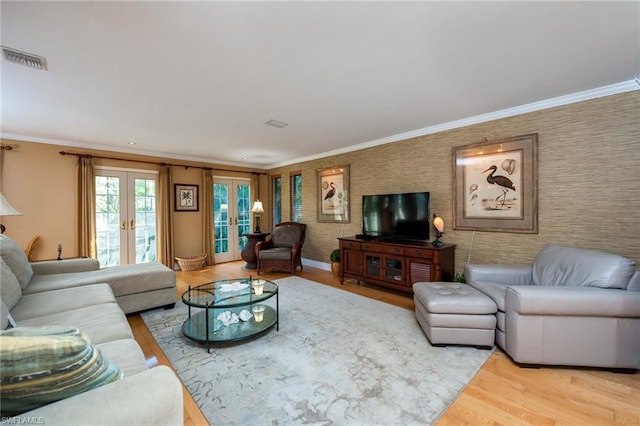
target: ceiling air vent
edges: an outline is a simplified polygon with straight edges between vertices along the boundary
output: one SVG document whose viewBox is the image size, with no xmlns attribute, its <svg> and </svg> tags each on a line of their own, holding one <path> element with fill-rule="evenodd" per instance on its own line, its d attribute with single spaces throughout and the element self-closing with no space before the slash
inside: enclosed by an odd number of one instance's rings
<svg viewBox="0 0 640 426">
<path fill-rule="evenodd" d="M 7 61 L 19 64 L 33 68 L 41 70 L 47 70 L 47 62 L 46 58 L 36 55 L 6 47 L 2 45 L 2 52 L 4 57 Z"/>
<path fill-rule="evenodd" d="M 266 125 L 278 128 L 283 128 L 289 125 L 286 123 L 271 119 L 264 123 Z"/>
</svg>

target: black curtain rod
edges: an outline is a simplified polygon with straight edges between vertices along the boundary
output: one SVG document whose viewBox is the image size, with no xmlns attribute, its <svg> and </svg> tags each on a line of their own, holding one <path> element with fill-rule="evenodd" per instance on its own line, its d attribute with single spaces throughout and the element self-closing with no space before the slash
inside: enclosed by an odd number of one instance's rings
<svg viewBox="0 0 640 426">
<path fill-rule="evenodd" d="M 198 166 L 187 165 L 181 164 L 175 164 L 163 162 L 157 162 L 142 160 L 137 160 L 105 156 L 89 154 L 85 154 L 62 151 L 60 151 L 59 154 L 64 156 L 69 155 L 75 156 L 79 158 L 96 158 L 113 160 L 122 161 L 134 162 L 147 164 L 162 165 L 166 165 L 175 167 L 194 168 L 205 170 L 211 170 L 231 172 L 242 173 L 247 173 L 255 175 L 267 175 L 267 173 L 265 172 L 245 171 L 210 167 Z"/>
</svg>

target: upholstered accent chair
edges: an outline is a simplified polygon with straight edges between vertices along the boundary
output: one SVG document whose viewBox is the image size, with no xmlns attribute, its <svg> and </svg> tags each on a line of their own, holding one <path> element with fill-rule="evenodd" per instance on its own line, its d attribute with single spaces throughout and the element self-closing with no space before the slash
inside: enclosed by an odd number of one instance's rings
<svg viewBox="0 0 640 426">
<path fill-rule="evenodd" d="M 262 270 L 269 270 L 276 269 L 285 271 L 294 274 L 298 266 L 302 270 L 301 254 L 306 232 L 306 224 L 295 222 L 283 222 L 276 225 L 275 226 L 270 239 L 256 244 L 255 252 L 257 259 L 257 271 L 259 275 Z"/>
</svg>

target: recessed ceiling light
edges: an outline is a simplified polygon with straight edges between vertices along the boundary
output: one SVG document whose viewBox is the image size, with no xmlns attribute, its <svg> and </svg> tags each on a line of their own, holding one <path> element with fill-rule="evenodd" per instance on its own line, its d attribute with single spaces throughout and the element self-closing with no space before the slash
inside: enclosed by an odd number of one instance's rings
<svg viewBox="0 0 640 426">
<path fill-rule="evenodd" d="M 136 145 L 136 142 L 128 142 L 129 145 Z"/>
<path fill-rule="evenodd" d="M 281 122 L 276 120 L 271 119 L 264 123 L 266 125 L 278 128 L 283 128 L 289 125 L 288 124 L 288 123 Z"/>
</svg>

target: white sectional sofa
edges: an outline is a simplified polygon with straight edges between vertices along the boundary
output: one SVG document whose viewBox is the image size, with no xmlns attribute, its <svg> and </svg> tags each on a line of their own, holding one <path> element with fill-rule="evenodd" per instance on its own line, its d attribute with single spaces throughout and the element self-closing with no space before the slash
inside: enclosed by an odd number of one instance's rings
<svg viewBox="0 0 640 426">
<path fill-rule="evenodd" d="M 142 350 L 135 340 L 127 319 L 110 283 L 100 283 L 99 279 L 81 280 L 81 274 L 96 277 L 114 276 L 115 271 L 101 273 L 90 260 L 59 261 L 57 266 L 31 265 L 15 242 L 2 234 L 0 238 L 1 293 L 2 297 L 1 314 L 0 351 L 4 365 L 0 365 L 3 416 L 16 415 L 17 411 L 5 413 L 5 406 L 19 407 L 22 399 L 13 397 L 9 390 L 22 380 L 6 372 L 23 362 L 16 349 L 33 342 L 33 337 L 20 335 L 24 329 L 28 334 L 68 326 L 79 329 L 89 341 L 88 345 L 114 369 L 120 370 L 116 378 L 113 374 L 109 382 L 78 394 L 18 413 L 17 418 L 5 420 L 21 424 L 37 422 L 49 425 L 98 425 L 102 424 L 135 425 L 150 424 L 183 425 L 183 399 L 180 381 L 170 368 L 163 366 L 148 368 Z M 48 281 L 51 288 L 43 284 L 42 273 L 61 269 L 67 270 L 63 275 L 74 275 L 77 279 L 71 284 L 58 276 Z M 39 347 L 56 352 L 59 348 L 48 348 L 49 341 L 57 342 L 57 336 L 36 336 Z M 124 289 L 127 285 L 125 275 L 118 274 L 118 282 Z M 38 364 L 38 357 L 30 353 L 25 362 Z M 166 304 L 166 299 L 155 299 L 156 306 Z M 133 281 L 142 282 L 139 274 L 133 274 Z M 172 301 L 176 297 L 174 275 Z M 167 286 L 161 284 L 162 293 L 167 293 Z M 145 304 L 133 305 L 128 308 L 135 309 Z M 148 284 L 145 291 L 154 290 Z M 19 337 L 10 334 L 16 331 Z"/>
</svg>

